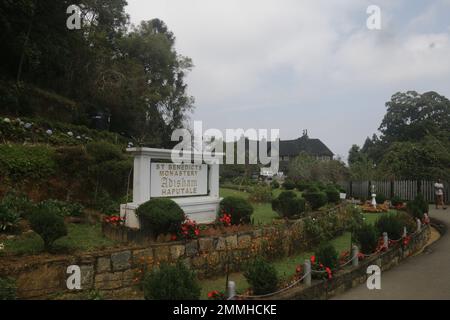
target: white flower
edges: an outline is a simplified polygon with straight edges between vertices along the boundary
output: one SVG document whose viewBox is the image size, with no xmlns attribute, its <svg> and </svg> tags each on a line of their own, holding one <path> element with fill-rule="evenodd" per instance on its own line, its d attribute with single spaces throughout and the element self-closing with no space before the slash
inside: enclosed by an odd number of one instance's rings
<svg viewBox="0 0 450 320">
<path fill-rule="evenodd" d="M 4 122 L 9 123 L 11 123 L 11 120 L 8 118 L 4 118 Z"/>
<path fill-rule="evenodd" d="M 81 139 L 81 136 L 78 135 L 76 138 L 77 139 Z"/>
<path fill-rule="evenodd" d="M 30 129 L 32 126 L 32 124 L 30 123 L 25 123 L 24 126 L 26 129 Z"/>
<path fill-rule="evenodd" d="M 4 247 L 5 249 L 4 243 L 0 243 L 0 250 L 4 250 Z"/>
<path fill-rule="evenodd" d="M 52 135 L 53 133 L 53 131 L 49 129 L 45 132 L 49 135 Z"/>
<path fill-rule="evenodd" d="M 68 133 L 67 131 L 67 135 L 70 135 L 68 136 L 73 137 L 74 133 L 73 135 L 73 132 L 69 131 Z"/>
</svg>

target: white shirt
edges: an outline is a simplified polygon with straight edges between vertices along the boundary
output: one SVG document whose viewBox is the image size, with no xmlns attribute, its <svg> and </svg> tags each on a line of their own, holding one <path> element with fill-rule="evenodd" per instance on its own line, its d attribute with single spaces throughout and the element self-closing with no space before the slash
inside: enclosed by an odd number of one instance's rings
<svg viewBox="0 0 450 320">
<path fill-rule="evenodd" d="M 437 183 L 437 181 L 434 185 L 435 190 L 435 194 L 438 195 L 443 195 L 443 191 L 444 187 L 442 183 Z"/>
</svg>

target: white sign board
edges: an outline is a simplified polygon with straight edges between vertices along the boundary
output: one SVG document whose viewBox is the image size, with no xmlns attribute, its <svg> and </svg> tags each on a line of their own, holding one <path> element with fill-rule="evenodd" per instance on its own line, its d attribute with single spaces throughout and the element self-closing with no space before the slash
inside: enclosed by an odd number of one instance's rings
<svg viewBox="0 0 450 320">
<path fill-rule="evenodd" d="M 208 169 L 206 164 L 184 164 L 162 163 L 151 163 L 151 197 L 165 197 L 192 196 L 207 195 L 207 174 Z"/>
</svg>

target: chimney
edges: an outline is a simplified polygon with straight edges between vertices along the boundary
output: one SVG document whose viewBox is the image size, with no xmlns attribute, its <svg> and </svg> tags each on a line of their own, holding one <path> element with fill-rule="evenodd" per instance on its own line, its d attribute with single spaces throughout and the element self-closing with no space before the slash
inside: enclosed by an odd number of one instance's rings
<svg viewBox="0 0 450 320">
<path fill-rule="evenodd" d="M 307 129 L 303 129 L 303 132 L 302 137 L 304 137 L 308 138 L 308 130 Z"/>
</svg>

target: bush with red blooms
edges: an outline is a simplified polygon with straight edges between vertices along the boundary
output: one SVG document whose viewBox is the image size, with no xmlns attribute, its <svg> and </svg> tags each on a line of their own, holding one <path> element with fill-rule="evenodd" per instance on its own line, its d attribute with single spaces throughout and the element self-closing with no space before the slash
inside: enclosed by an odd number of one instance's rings
<svg viewBox="0 0 450 320">
<path fill-rule="evenodd" d="M 221 214 L 218 219 L 219 223 L 224 226 L 226 227 L 231 226 L 232 222 L 232 218 L 230 213 L 229 215 L 225 210 L 221 210 Z"/>
<path fill-rule="evenodd" d="M 104 221 L 107 223 L 114 225 L 119 225 L 123 223 L 124 223 L 125 220 L 119 216 L 118 215 L 114 215 L 112 216 L 108 216 L 104 218 Z"/>
<path fill-rule="evenodd" d="M 192 239 L 196 239 L 200 236 L 200 231 L 199 227 L 195 221 L 188 218 L 186 218 L 185 222 L 181 225 L 181 229 L 178 235 L 175 239 L 175 240 L 178 238 L 188 240 Z M 173 235 L 172 234 L 172 239 L 174 239 Z"/>
<path fill-rule="evenodd" d="M 224 293 L 216 290 L 215 290 L 208 292 L 208 299 L 211 300 L 226 300 L 226 297 Z"/>
<path fill-rule="evenodd" d="M 408 235 L 409 236 L 403 237 L 402 243 L 403 247 L 406 247 L 409 243 L 410 242 L 412 237 Z"/>
</svg>

